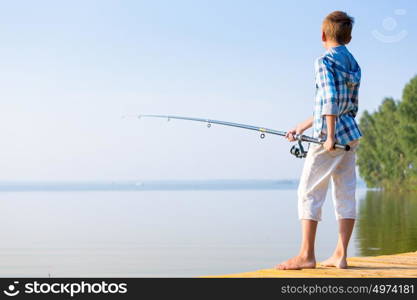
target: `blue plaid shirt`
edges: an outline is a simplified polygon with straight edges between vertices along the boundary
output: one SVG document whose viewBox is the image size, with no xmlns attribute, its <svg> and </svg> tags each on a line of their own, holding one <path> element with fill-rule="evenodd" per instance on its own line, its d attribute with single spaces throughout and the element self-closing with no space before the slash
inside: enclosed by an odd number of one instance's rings
<svg viewBox="0 0 417 300">
<path fill-rule="evenodd" d="M 325 115 L 336 115 L 335 137 L 338 143 L 346 144 L 361 137 L 362 135 L 355 119 L 358 109 L 358 92 L 360 84 L 361 74 L 360 67 L 352 55 L 345 46 L 340 46 L 331 48 L 315 61 L 315 71 L 316 91 L 314 112 L 313 133 L 314 137 L 325 140 L 327 128 L 326 124 Z"/>
</svg>

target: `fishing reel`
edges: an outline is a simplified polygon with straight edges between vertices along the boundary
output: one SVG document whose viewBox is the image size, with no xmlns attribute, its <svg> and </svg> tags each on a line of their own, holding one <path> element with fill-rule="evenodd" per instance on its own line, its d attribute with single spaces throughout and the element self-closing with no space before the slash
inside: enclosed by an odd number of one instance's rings
<svg viewBox="0 0 417 300">
<path fill-rule="evenodd" d="M 298 158 L 305 158 L 307 156 L 307 152 L 304 148 L 301 141 L 299 140 L 296 144 L 291 147 L 290 152 L 291 154 Z"/>
</svg>

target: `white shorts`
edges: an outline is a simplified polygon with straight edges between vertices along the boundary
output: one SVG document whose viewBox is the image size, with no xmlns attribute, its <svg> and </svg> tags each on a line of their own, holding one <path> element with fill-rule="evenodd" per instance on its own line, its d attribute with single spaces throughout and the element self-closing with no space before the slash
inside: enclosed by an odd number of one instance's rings
<svg viewBox="0 0 417 300">
<path fill-rule="evenodd" d="M 329 181 L 332 181 L 332 196 L 337 219 L 356 219 L 356 201 L 355 197 L 356 183 L 355 160 L 358 143 L 358 139 L 349 143 L 351 147 L 350 151 L 339 149 L 332 151 L 326 151 L 322 145 L 311 144 L 309 149 L 303 169 L 298 189 L 298 211 L 299 219 L 307 219 L 321 221 L 321 209 L 325 199 L 328 188 Z"/>
</svg>

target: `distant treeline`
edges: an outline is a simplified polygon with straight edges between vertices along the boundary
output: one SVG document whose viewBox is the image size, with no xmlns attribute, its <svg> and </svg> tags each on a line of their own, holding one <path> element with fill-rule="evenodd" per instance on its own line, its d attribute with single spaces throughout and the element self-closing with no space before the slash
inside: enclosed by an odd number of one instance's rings
<svg viewBox="0 0 417 300">
<path fill-rule="evenodd" d="M 378 187 L 388 189 L 398 189 L 417 190 L 417 75 L 404 87 L 402 98 L 399 102 L 391 98 L 385 98 L 383 102 L 375 112 L 371 113 L 365 111 L 360 120 L 360 125 L 363 135 L 358 152 L 357 162 L 361 176 L 365 181 L 368 187 Z"/>
</svg>

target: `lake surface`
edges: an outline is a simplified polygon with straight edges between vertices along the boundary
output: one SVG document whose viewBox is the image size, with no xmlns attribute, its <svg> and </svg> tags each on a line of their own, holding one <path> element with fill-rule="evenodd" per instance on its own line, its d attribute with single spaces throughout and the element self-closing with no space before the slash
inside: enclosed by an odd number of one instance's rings
<svg viewBox="0 0 417 300">
<path fill-rule="evenodd" d="M 69 277 L 182 277 L 234 273 L 272 267 L 277 263 L 297 253 L 300 239 L 300 226 L 297 216 L 296 182 L 256 181 L 212 181 L 208 182 L 146 182 L 74 184 L 0 184 L 0 203 L 1 207 L 0 230 L 0 277 L 36 276 Z M 417 250 L 417 194 L 395 194 L 359 188 L 357 192 L 358 206 L 358 219 L 350 247 L 350 256 L 389 254 Z M 332 202 L 328 197 L 323 210 L 323 220 L 319 225 L 316 245 L 318 261 L 331 255 L 337 237 L 337 224 L 334 216 Z"/>
</svg>

